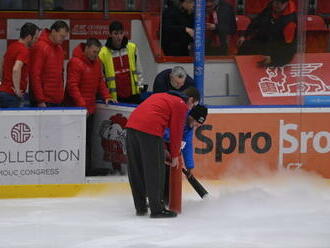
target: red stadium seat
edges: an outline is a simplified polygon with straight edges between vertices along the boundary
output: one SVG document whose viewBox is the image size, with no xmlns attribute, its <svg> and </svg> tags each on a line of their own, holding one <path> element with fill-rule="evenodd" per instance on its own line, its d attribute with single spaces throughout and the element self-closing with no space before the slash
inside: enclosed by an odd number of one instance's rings
<svg viewBox="0 0 330 248">
<path fill-rule="evenodd" d="M 159 12 L 161 11 L 161 5 L 162 1 L 156 0 L 147 0 L 149 1 L 145 1 L 145 9 L 146 11 Z"/>
<path fill-rule="evenodd" d="M 313 15 L 308 15 L 306 18 L 306 52 L 313 53 L 318 53 L 327 52 L 328 48 L 329 31 L 325 22 L 323 18 L 319 16 Z"/>
<path fill-rule="evenodd" d="M 235 0 L 224 0 L 227 2 L 232 5 L 235 10 L 237 6 L 237 1 Z"/>
<path fill-rule="evenodd" d="M 328 0 L 317 0 L 316 11 L 317 14 L 328 14 L 329 16 L 330 12 L 330 1 Z"/>
<path fill-rule="evenodd" d="M 229 44 L 229 54 L 237 54 L 237 41 L 239 38 L 247 28 L 251 21 L 251 20 L 248 16 L 240 15 L 236 15 L 237 31 L 233 36 L 232 34 Z"/>
<path fill-rule="evenodd" d="M 251 20 L 248 16 L 240 15 L 236 15 L 237 30 L 239 31 L 243 31 L 246 30 L 251 21 Z"/>
<path fill-rule="evenodd" d="M 308 15 L 306 19 L 306 30 L 309 31 L 323 31 L 327 30 L 327 26 L 324 20 L 321 16 L 313 15 Z"/>
<path fill-rule="evenodd" d="M 122 11 L 127 9 L 127 7 L 125 1 L 121 0 L 109 0 L 109 10 L 114 11 Z"/>
<path fill-rule="evenodd" d="M 245 12 L 245 14 L 250 15 L 255 15 L 261 12 L 267 5 L 270 1 L 271 0 L 245 0 L 244 8 Z"/>
<path fill-rule="evenodd" d="M 143 21 L 144 29 L 146 33 L 149 43 L 154 55 L 157 57 L 163 55 L 160 42 L 160 30 L 161 32 L 160 23 L 160 15 L 158 14 L 144 14 L 142 19 Z"/>
<path fill-rule="evenodd" d="M 245 14 L 250 15 L 255 15 L 261 12 L 267 5 L 272 0 L 245 0 L 244 8 L 245 10 Z M 293 0 L 296 4 L 297 6 L 298 1 L 299 0 Z M 325 0 L 328 1 L 330 0 Z"/>
</svg>

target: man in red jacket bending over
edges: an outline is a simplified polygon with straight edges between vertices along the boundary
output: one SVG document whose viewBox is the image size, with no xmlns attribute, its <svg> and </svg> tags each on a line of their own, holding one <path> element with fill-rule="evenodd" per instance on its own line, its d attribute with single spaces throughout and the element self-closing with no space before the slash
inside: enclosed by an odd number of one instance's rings
<svg viewBox="0 0 330 248">
<path fill-rule="evenodd" d="M 31 83 L 31 102 L 33 106 L 42 107 L 54 107 L 59 106 L 63 102 L 64 94 L 63 68 L 64 60 L 64 53 L 61 45 L 68 35 L 69 27 L 64 21 L 57 21 L 51 26 L 50 30 L 48 29 L 43 30 L 38 40 L 32 49 L 31 54 L 30 83 Z"/>
<path fill-rule="evenodd" d="M 165 162 L 163 146 L 163 137 L 165 128 L 169 128 L 171 133 L 170 140 L 170 154 L 172 159 L 171 166 L 176 167 L 179 163 L 180 150 L 184 126 L 188 110 L 198 103 L 200 96 L 197 88 L 189 87 L 182 92 L 174 91 L 169 91 L 165 93 L 157 93 L 152 95 L 139 105 L 131 114 L 126 125 L 127 129 L 127 138 L 126 143 L 128 158 L 128 174 L 137 216 L 147 215 L 147 208 L 146 197 L 148 197 L 151 213 L 150 218 L 160 218 L 175 217 L 176 213 L 165 209 L 163 199 L 164 195 L 165 177 Z"/>
<path fill-rule="evenodd" d="M 67 72 L 67 83 L 65 101 L 66 105 L 71 106 L 86 107 L 88 111 L 86 139 L 86 176 L 92 175 L 91 154 L 91 143 L 94 113 L 96 108 L 96 95 L 99 94 L 104 99 L 107 104 L 110 99 L 110 95 L 103 79 L 102 68 L 101 63 L 98 58 L 98 54 L 102 46 L 99 40 L 95 38 L 89 38 L 85 44 L 83 43 L 79 44 L 73 51 L 73 56 L 68 63 Z"/>
</svg>

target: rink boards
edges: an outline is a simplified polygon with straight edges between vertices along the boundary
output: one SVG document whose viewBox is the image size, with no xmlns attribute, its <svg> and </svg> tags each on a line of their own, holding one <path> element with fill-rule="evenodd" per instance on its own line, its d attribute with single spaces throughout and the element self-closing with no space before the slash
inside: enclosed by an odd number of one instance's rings
<svg viewBox="0 0 330 248">
<path fill-rule="evenodd" d="M 0 129 L 0 185 L 7 185 L 64 184 L 79 183 L 83 183 L 85 179 L 85 147 L 86 125 L 86 110 L 81 108 L 74 109 L 72 108 L 59 109 L 61 108 L 39 109 L 24 109 L 20 110 L 4 110 L 0 111 L 1 124 Z"/>
<path fill-rule="evenodd" d="M 330 135 L 329 125 L 330 121 L 330 108 L 326 107 L 258 106 L 249 106 L 247 107 L 211 107 L 206 121 L 203 126 L 196 130 L 194 138 L 194 152 L 195 166 L 194 173 L 199 177 L 214 180 L 228 176 L 239 176 L 243 174 L 256 173 L 260 171 L 297 170 L 302 169 L 319 174 L 326 178 L 330 178 Z M 95 118 L 93 151 L 95 164 L 106 167 L 111 162 L 112 154 L 117 154 L 115 162 L 126 162 L 124 143 L 120 142 L 124 131 L 123 126 L 131 112 L 134 108 L 126 106 L 116 106 L 99 104 Z"/>
<path fill-rule="evenodd" d="M 208 181 L 222 182 L 229 177 L 239 177 L 250 174 L 261 177 L 269 172 L 288 170 L 306 170 L 328 179 L 330 175 L 328 163 L 330 159 L 330 134 L 329 130 L 330 116 L 330 108 L 325 107 L 305 108 L 285 107 L 277 108 L 273 107 L 219 108 L 209 108 L 209 113 L 206 123 L 196 131 L 194 139 L 194 155 L 196 163 L 194 173 L 198 178 Z M 119 181 L 108 175 L 107 182 L 92 181 L 85 177 L 85 117 L 86 113 L 84 109 L 61 109 L 41 110 L 29 109 L 20 111 L 0 111 L 1 120 L 0 167 L 0 198 L 17 197 L 61 197 L 88 194 L 126 192 L 128 188 L 127 178 Z M 125 124 L 130 113 L 134 110 L 134 106 L 110 105 L 98 104 L 93 133 L 93 163 L 95 167 L 109 167 L 113 161 L 126 163 L 126 150 L 124 146 Z"/>
</svg>

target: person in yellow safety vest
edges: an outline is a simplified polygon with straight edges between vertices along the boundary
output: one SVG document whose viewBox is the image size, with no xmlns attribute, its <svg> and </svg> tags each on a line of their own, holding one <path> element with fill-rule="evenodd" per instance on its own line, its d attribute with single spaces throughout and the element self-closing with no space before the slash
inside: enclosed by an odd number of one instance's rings
<svg viewBox="0 0 330 248">
<path fill-rule="evenodd" d="M 119 102 L 140 104 L 140 94 L 142 87 L 143 89 L 142 80 L 143 80 L 140 68 L 141 68 L 140 63 L 138 58 L 137 47 L 135 43 L 128 41 L 128 39 L 124 33 L 124 28 L 122 23 L 118 21 L 113 21 L 109 26 L 109 36 L 104 47 L 100 50 L 99 57 L 103 64 L 106 82 L 113 100 Z"/>
</svg>

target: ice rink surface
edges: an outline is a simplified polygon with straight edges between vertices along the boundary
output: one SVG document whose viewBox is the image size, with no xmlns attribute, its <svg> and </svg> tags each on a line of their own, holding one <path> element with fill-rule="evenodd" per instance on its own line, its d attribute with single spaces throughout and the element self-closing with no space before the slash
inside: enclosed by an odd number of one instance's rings
<svg viewBox="0 0 330 248">
<path fill-rule="evenodd" d="M 170 219 L 151 219 L 147 216 L 141 217 L 135 216 L 135 212 L 130 194 L 122 195 L 106 195 L 99 197 L 91 197 L 32 199 L 10 199 L 0 200 L 0 247 L 7 248 L 84 248 L 102 247 L 107 248 L 165 248 L 169 247 L 182 248 L 276 248 L 330 248 L 330 182 L 323 179 L 302 173 L 284 173 L 273 177 L 249 178 L 237 180 L 228 180 L 223 184 L 215 186 L 206 185 L 212 194 L 208 200 L 201 200 L 193 191 L 183 195 L 183 213 L 176 218 Z"/>
</svg>

